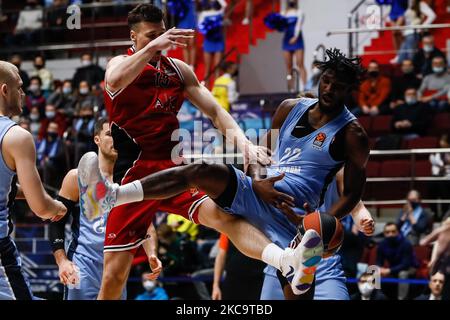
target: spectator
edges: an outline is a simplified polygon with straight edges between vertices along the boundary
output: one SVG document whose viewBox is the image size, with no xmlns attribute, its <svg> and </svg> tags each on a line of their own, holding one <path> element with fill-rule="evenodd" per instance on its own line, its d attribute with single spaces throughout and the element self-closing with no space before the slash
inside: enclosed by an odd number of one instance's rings
<svg viewBox="0 0 450 320">
<path fill-rule="evenodd" d="M 94 151 L 96 146 L 93 141 L 94 127 L 95 123 L 94 114 L 93 108 L 89 101 L 85 101 L 82 105 L 78 114 L 78 119 L 74 121 L 74 128 L 73 126 L 75 141 L 75 163 L 77 163 L 83 154 L 90 151 Z"/>
<path fill-rule="evenodd" d="M 13 64 L 19 69 L 19 75 L 21 78 L 23 83 L 22 87 L 24 88 L 28 88 L 30 83 L 30 80 L 28 75 L 27 72 L 21 69 L 22 59 L 22 58 L 19 54 L 15 54 L 11 56 L 10 61 Z"/>
<path fill-rule="evenodd" d="M 93 56 L 89 53 L 84 53 L 81 57 L 81 67 L 77 68 L 77 69 L 73 78 L 73 83 L 74 87 L 78 87 L 81 81 L 86 81 L 90 86 L 95 85 L 101 83 L 104 79 L 105 74 L 105 70 L 97 65 L 93 63 Z"/>
<path fill-rule="evenodd" d="M 417 90 L 414 88 L 407 88 L 404 97 L 405 102 L 393 110 L 392 125 L 392 131 L 396 134 L 402 135 L 403 140 L 413 139 L 425 134 L 425 130 L 429 124 L 429 113 L 425 104 L 417 99 Z"/>
<path fill-rule="evenodd" d="M 430 34 L 424 36 L 422 40 L 422 48 L 415 54 L 413 58 L 413 62 L 416 74 L 421 75 L 419 76 L 424 77 L 427 75 L 432 73 L 432 62 L 433 58 L 439 56 L 445 59 L 445 55 L 442 51 L 435 47 L 434 42 L 434 37 Z"/>
<path fill-rule="evenodd" d="M 41 117 L 44 115 L 45 111 L 46 100 L 41 90 L 42 84 L 41 78 L 37 76 L 33 76 L 30 80 L 30 84 L 27 96 L 26 97 L 26 110 L 23 110 L 26 116 L 33 107 L 37 107 L 39 111 Z"/>
<path fill-rule="evenodd" d="M 48 27 L 50 27 L 48 31 L 48 40 L 52 42 L 56 42 L 61 43 L 64 39 L 64 33 L 66 25 L 66 13 L 68 2 L 67 0 L 53 0 L 52 4 L 48 7 L 47 11 L 47 15 L 46 19 Z"/>
<path fill-rule="evenodd" d="M 24 9 L 20 11 L 19 16 L 17 23 L 13 32 L 14 37 L 12 39 L 11 44 L 22 46 L 23 45 L 27 46 L 39 43 L 39 33 L 43 26 L 43 9 L 39 4 L 39 0 L 27 0 L 26 5 Z"/>
<path fill-rule="evenodd" d="M 445 275 L 444 274 L 440 272 L 435 272 L 431 277 L 430 281 L 428 285 L 430 290 L 430 294 L 423 294 L 416 298 L 415 300 L 442 300 L 442 293 L 445 279 Z"/>
<path fill-rule="evenodd" d="M 62 86 L 58 88 L 51 94 L 47 100 L 48 103 L 53 105 L 56 107 L 57 111 L 63 114 L 68 117 L 73 117 L 75 110 L 76 99 L 73 92 L 71 80 L 64 80 Z"/>
<path fill-rule="evenodd" d="M 41 124 L 41 116 L 39 110 L 40 109 L 36 106 L 35 106 L 33 107 L 32 107 L 29 115 L 30 123 L 30 131 L 33 136 L 34 139 L 36 143 L 37 142 Z"/>
<path fill-rule="evenodd" d="M 91 87 L 90 86 L 87 81 L 84 80 L 79 83 L 78 88 L 78 93 L 76 96 L 75 113 L 79 113 L 80 110 L 83 105 L 89 105 L 93 108 L 97 107 L 100 104 L 98 98 L 92 95 Z"/>
<path fill-rule="evenodd" d="M 200 3 L 199 17 L 198 21 L 200 30 L 202 30 L 204 25 L 210 21 L 222 21 L 216 24 L 221 25 L 210 32 L 208 32 L 204 35 L 203 50 L 204 48 L 204 55 L 205 73 L 204 80 L 209 86 L 210 73 L 215 72 L 215 76 L 217 76 L 219 70 L 215 70 L 222 57 L 225 50 L 225 42 L 223 26 L 223 21 L 224 11 L 227 5 L 226 0 L 205 0 Z"/>
<path fill-rule="evenodd" d="M 167 293 L 157 280 L 152 280 L 148 279 L 149 273 L 148 274 L 147 272 L 142 274 L 142 284 L 145 291 L 144 293 L 138 295 L 135 299 L 136 300 L 169 300 Z"/>
<path fill-rule="evenodd" d="M 397 228 L 399 229 L 402 236 L 410 241 L 412 245 L 418 245 L 421 235 L 425 233 L 428 228 L 430 223 L 428 214 L 425 210 L 421 205 L 421 198 L 420 193 L 416 190 L 410 190 L 407 196 L 407 201 L 402 210 L 400 210 L 397 220 Z"/>
<path fill-rule="evenodd" d="M 428 103 L 433 110 L 439 112 L 447 110 L 448 106 L 447 97 L 447 93 L 449 89 L 450 85 L 450 74 L 447 72 L 444 58 L 439 56 L 435 56 L 432 61 L 432 71 L 434 72 L 428 75 L 424 78 L 419 91 L 420 100 L 425 103 Z"/>
<path fill-rule="evenodd" d="M 318 62 L 320 61 L 314 60 L 312 64 L 312 74 L 310 78 L 307 82 L 305 87 L 305 91 L 311 93 L 315 96 L 317 97 L 318 95 L 318 90 L 319 82 L 321 74 L 321 70 L 318 67 Z"/>
<path fill-rule="evenodd" d="M 212 93 L 220 105 L 228 112 L 230 112 L 231 105 L 237 100 L 239 95 L 236 89 L 236 83 L 235 78 L 238 73 L 238 67 L 235 63 L 231 62 L 225 62 L 221 64 L 220 68 L 223 73 L 223 75 L 216 79 L 213 86 Z"/>
<path fill-rule="evenodd" d="M 196 30 L 197 26 L 196 0 L 185 0 L 186 10 L 182 18 L 179 19 L 177 23 L 177 28 L 184 29 L 189 29 Z M 196 61 L 196 52 L 195 37 L 184 42 L 188 45 L 183 50 L 184 61 L 194 70 L 195 65 Z"/>
<path fill-rule="evenodd" d="M 432 167 L 432 175 L 438 177 L 445 177 L 450 178 L 450 153 L 436 153 L 429 156 Z M 449 181 L 437 181 L 433 183 L 433 187 L 429 189 L 430 195 L 432 199 L 450 199 L 450 192 Z M 450 148 L 449 138 L 448 134 L 443 134 L 440 138 L 439 142 L 440 148 Z M 438 216 L 436 220 L 441 220 L 438 218 L 443 216 L 440 213 L 436 204 L 432 204 L 431 207 L 432 209 Z M 449 208 L 449 204 L 443 203 L 441 205 L 441 211 L 446 212 Z"/>
<path fill-rule="evenodd" d="M 242 25 L 248 25 L 250 22 L 252 18 L 253 14 L 253 0 L 245 0 L 245 11 L 243 20 L 241 22 Z M 228 9 L 225 14 L 224 23 L 226 26 L 230 26 L 232 24 L 231 17 L 235 8 L 237 5 L 237 1 L 235 0 L 230 0 L 228 4 Z"/>
<path fill-rule="evenodd" d="M 40 55 L 39 55 L 34 58 L 34 68 L 36 69 L 31 72 L 31 76 L 37 76 L 41 79 L 42 83 L 42 87 L 41 88 L 44 92 L 44 94 L 48 95 L 53 88 L 53 75 L 49 70 L 45 68 L 45 62 L 46 64 L 44 57 Z"/>
<path fill-rule="evenodd" d="M 60 186 L 66 169 L 64 147 L 62 140 L 58 136 L 58 124 L 55 122 L 50 122 L 48 126 L 47 133 L 43 139 L 39 140 L 36 146 L 38 167 L 42 171 L 42 175 L 44 183 L 53 187 L 53 188 L 57 188 Z"/>
<path fill-rule="evenodd" d="M 386 296 L 379 289 L 375 288 L 374 283 L 374 278 L 372 274 L 368 273 L 363 273 L 358 280 L 358 292 L 351 296 L 351 300 L 387 300 Z"/>
<path fill-rule="evenodd" d="M 404 15 L 408 7 L 408 0 L 392 0 L 387 3 L 391 5 L 389 16 L 390 23 L 394 26 L 400 26 L 404 25 L 405 19 Z M 397 30 L 393 32 L 393 38 L 394 50 L 398 51 L 402 42 L 403 37 L 402 36 L 402 32 Z M 386 2 L 382 1 L 383 2 L 376 0 L 382 4 L 386 4 Z M 394 63 L 396 61 L 391 61 Z"/>
<path fill-rule="evenodd" d="M 421 83 L 421 79 L 415 74 L 413 65 L 412 60 L 404 59 L 401 64 L 401 68 L 402 74 L 394 79 L 392 89 L 390 108 L 393 109 L 399 105 L 405 103 L 404 96 L 405 96 L 405 92 L 407 88 L 412 88 L 419 89 Z"/>
<path fill-rule="evenodd" d="M 167 217 L 167 224 L 173 228 L 174 230 L 180 234 L 185 234 L 188 239 L 192 241 L 195 241 L 199 232 L 198 227 L 198 225 L 191 221 L 179 215 L 173 214 L 169 214 Z"/>
<path fill-rule="evenodd" d="M 255 260 L 248 257 L 239 252 L 233 244 L 228 239 L 226 235 L 221 234 L 219 241 L 219 251 L 216 257 L 214 268 L 214 279 L 212 293 L 212 300 L 259 300 L 262 287 L 264 280 L 264 275 L 263 271 L 265 264 L 260 261 Z M 225 279 L 221 285 L 221 280 L 225 270 Z"/>
<path fill-rule="evenodd" d="M 298 69 L 300 77 L 300 83 L 301 87 L 299 91 L 303 91 L 305 85 L 307 80 L 307 74 L 304 65 L 304 43 L 302 31 L 302 27 L 304 19 L 304 12 L 300 9 L 298 0 L 282 0 L 281 3 L 280 14 L 286 17 L 288 25 L 283 38 L 283 43 L 282 47 L 284 54 L 287 70 L 288 91 L 292 92 L 295 91 L 299 88 L 293 88 L 293 67 L 294 57 L 295 55 L 296 65 Z"/>
<path fill-rule="evenodd" d="M 378 245 L 376 263 L 380 268 L 380 275 L 383 277 L 394 277 L 405 280 L 416 273 L 417 263 L 411 243 L 400 234 L 399 233 L 397 225 L 392 222 L 387 222 L 384 228 L 384 240 Z M 409 286 L 407 283 L 400 283 L 398 286 L 398 300 L 404 300 L 408 296 Z M 388 265 L 387 269 L 385 265 L 386 261 Z"/>
<path fill-rule="evenodd" d="M 41 120 L 41 124 L 39 132 L 39 140 L 43 139 L 46 134 L 47 130 L 48 127 L 51 122 L 54 122 L 58 124 L 58 137 L 61 138 L 63 137 L 64 133 L 67 128 L 67 123 L 66 118 L 62 113 L 58 112 L 55 106 L 51 104 L 47 104 L 45 108 L 45 116 L 46 117 Z"/>
<path fill-rule="evenodd" d="M 29 119 L 25 118 L 26 117 L 21 117 L 18 122 L 18 125 L 29 132 L 31 132 L 30 129 L 30 123 Z"/>
<path fill-rule="evenodd" d="M 364 114 L 376 115 L 380 113 L 385 113 L 387 109 L 385 105 L 389 96 L 391 89 L 391 83 L 390 79 L 384 76 L 380 75 L 379 66 L 378 62 L 374 60 L 369 63 L 367 71 L 369 78 L 363 81 L 360 87 L 359 100 L 360 112 Z"/>
<path fill-rule="evenodd" d="M 428 25 L 432 23 L 436 18 L 436 14 L 429 6 L 426 1 L 416 0 L 412 0 L 409 7 L 406 11 L 404 15 L 405 26 L 409 26 Z M 419 39 L 419 34 L 420 30 L 411 29 L 403 30 L 403 36 L 404 38 L 399 51 L 398 60 L 400 63 L 406 59 L 412 59 L 414 55 L 418 45 Z M 423 17 L 427 17 L 424 19 Z"/>
</svg>

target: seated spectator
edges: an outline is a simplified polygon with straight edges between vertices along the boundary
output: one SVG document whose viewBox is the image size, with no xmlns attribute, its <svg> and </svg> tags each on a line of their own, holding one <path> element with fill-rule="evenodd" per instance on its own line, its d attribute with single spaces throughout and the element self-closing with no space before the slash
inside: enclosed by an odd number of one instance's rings
<svg viewBox="0 0 450 320">
<path fill-rule="evenodd" d="M 11 63 L 16 66 L 19 70 L 19 75 L 21 78 L 23 83 L 22 88 L 28 88 L 30 83 L 30 80 L 27 72 L 21 69 L 22 59 L 22 57 L 18 54 L 13 54 L 10 59 L 10 63 Z"/>
<path fill-rule="evenodd" d="M 438 177 L 446 177 L 450 178 L 450 153 L 436 153 L 434 154 L 430 154 L 429 159 L 432 166 L 432 175 Z M 450 199 L 450 190 L 448 181 L 437 181 L 433 183 L 433 187 L 429 189 L 431 199 Z M 445 134 L 440 137 L 439 144 L 441 148 L 450 148 L 449 134 Z M 431 209 L 435 212 L 436 216 L 436 220 L 440 220 L 441 215 L 436 204 L 431 204 Z M 449 204 L 443 203 L 442 202 L 440 211 L 445 213 L 449 208 Z"/>
<path fill-rule="evenodd" d="M 41 124 L 41 117 L 38 106 L 33 106 L 35 107 L 32 107 L 28 117 L 30 120 L 30 131 L 34 138 L 35 142 L 37 142 Z"/>
<path fill-rule="evenodd" d="M 46 64 L 44 57 L 40 55 L 39 55 L 34 58 L 34 67 L 35 69 L 29 74 L 33 77 L 37 76 L 41 79 L 42 83 L 42 85 L 41 89 L 43 90 L 46 97 L 50 94 L 50 92 L 53 88 L 53 75 L 49 70 L 45 68 L 45 62 Z"/>
<path fill-rule="evenodd" d="M 445 276 L 442 272 L 437 272 L 431 276 L 430 281 L 428 285 L 430 292 L 429 294 L 423 294 L 417 297 L 415 300 L 442 300 L 442 293 L 445 280 Z"/>
<path fill-rule="evenodd" d="M 188 238 L 192 241 L 195 241 L 199 231 L 198 229 L 198 225 L 191 221 L 179 215 L 173 214 L 168 214 L 167 219 L 167 224 L 172 227 L 175 231 L 181 234 L 185 234 L 187 238 Z"/>
<path fill-rule="evenodd" d="M 384 76 L 380 75 L 379 64 L 375 61 L 371 61 L 368 66 L 368 79 L 364 80 L 360 86 L 359 99 L 360 113 L 365 114 L 371 115 L 375 115 L 386 112 L 386 108 L 385 104 L 389 96 L 391 89 L 391 83 L 390 79 Z"/>
<path fill-rule="evenodd" d="M 432 62 L 433 58 L 439 56 L 445 58 L 445 56 L 442 51 L 435 47 L 434 42 L 434 37 L 430 34 L 423 37 L 422 42 L 423 47 L 415 54 L 413 58 L 413 62 L 416 74 L 421 75 L 419 76 L 424 77 L 427 75 L 432 73 Z"/>
<path fill-rule="evenodd" d="M 53 3 L 48 7 L 46 21 L 49 28 L 46 40 L 53 42 L 62 42 L 64 39 L 64 33 L 66 26 L 66 20 L 67 16 L 66 12 L 68 4 L 68 0 L 53 0 Z"/>
<path fill-rule="evenodd" d="M 424 78 L 419 91 L 420 100 L 425 103 L 428 103 L 433 110 L 439 112 L 448 110 L 447 94 L 450 86 L 450 74 L 447 72 L 446 67 L 445 58 L 438 56 L 433 58 L 432 63 L 432 71 L 434 72 L 428 75 Z"/>
<path fill-rule="evenodd" d="M 50 104 L 47 104 L 45 108 L 45 117 L 41 120 L 41 124 L 39 134 L 39 140 L 43 139 L 47 132 L 48 125 L 52 122 L 54 122 L 58 124 L 58 138 L 62 138 L 67 128 L 67 121 L 65 116 L 61 113 L 57 111 L 55 106 Z"/>
<path fill-rule="evenodd" d="M 406 59 L 401 62 L 401 68 L 402 74 L 399 76 L 394 78 L 392 85 L 391 100 L 390 106 L 392 110 L 399 105 L 405 103 L 404 96 L 405 96 L 405 92 L 407 88 L 412 88 L 419 89 L 421 83 L 421 79 L 415 74 L 413 65 L 412 60 Z"/>
<path fill-rule="evenodd" d="M 43 182 L 57 189 L 61 184 L 66 168 L 64 148 L 63 142 L 58 136 L 58 124 L 55 122 L 51 122 L 48 126 L 47 133 L 45 137 L 37 142 L 36 148 L 38 168 L 42 171 Z"/>
<path fill-rule="evenodd" d="M 57 111 L 63 114 L 68 117 L 73 117 L 75 110 L 76 99 L 72 88 L 72 84 L 71 80 L 64 80 L 62 87 L 57 88 L 49 97 L 46 102 L 55 106 Z"/>
<path fill-rule="evenodd" d="M 230 112 L 231 105 L 237 100 L 239 95 L 237 91 L 235 78 L 238 73 L 238 67 L 235 63 L 231 62 L 225 62 L 220 65 L 220 69 L 223 73 L 220 77 L 215 80 L 213 88 L 212 93 L 220 105 L 228 112 Z"/>
<path fill-rule="evenodd" d="M 136 300 L 169 300 L 167 293 L 157 280 L 149 280 L 148 277 L 151 274 L 147 272 L 142 274 L 142 283 L 143 287 L 145 290 L 145 292 L 138 295 L 135 299 Z"/>
<path fill-rule="evenodd" d="M 399 213 L 397 220 L 397 226 L 402 236 L 410 241 L 412 245 L 418 245 L 421 235 L 425 233 L 429 226 L 429 217 L 426 211 L 421 205 L 421 198 L 420 193 L 416 190 L 410 190 L 407 196 L 407 202 Z"/>
<path fill-rule="evenodd" d="M 81 81 L 86 81 L 90 86 L 95 85 L 101 83 L 104 79 L 105 74 L 105 70 L 99 66 L 93 63 L 93 56 L 89 53 L 84 53 L 81 57 L 81 67 L 77 68 L 72 81 L 74 86 L 74 87 L 78 87 Z"/>
<path fill-rule="evenodd" d="M 7 42 L 10 44 L 21 46 L 27 46 L 39 43 L 40 30 L 41 30 L 43 26 L 43 8 L 39 4 L 39 0 L 27 0 L 26 5 L 24 9 L 20 11 L 16 26 L 13 31 L 13 38 Z"/>
<path fill-rule="evenodd" d="M 405 102 L 397 107 L 393 110 L 392 125 L 392 131 L 396 134 L 402 135 L 403 140 L 413 139 L 425 134 L 429 121 L 427 106 L 417 99 L 417 90 L 414 88 L 408 88 L 405 92 L 404 98 Z"/>
<path fill-rule="evenodd" d="M 88 104 L 94 108 L 97 106 L 101 105 L 99 98 L 93 95 L 91 90 L 91 86 L 89 85 L 87 81 L 84 80 L 79 83 L 78 88 L 78 93 L 76 96 L 75 113 L 79 113 L 82 105 L 86 105 Z"/>
<path fill-rule="evenodd" d="M 397 225 L 392 222 L 388 222 L 384 228 L 384 240 L 378 245 L 377 252 L 376 263 L 380 268 L 380 275 L 383 277 L 393 277 L 401 279 L 406 279 L 415 274 L 417 266 L 416 258 L 411 243 L 400 234 Z M 407 283 L 400 283 L 398 286 L 398 300 L 404 300 L 408 296 L 409 286 Z M 389 267 L 384 267 L 386 262 Z"/>
<path fill-rule="evenodd" d="M 94 114 L 93 108 L 89 101 L 85 101 L 82 106 L 78 114 L 78 119 L 74 121 L 73 129 L 74 133 L 75 145 L 75 162 L 77 163 L 83 154 L 90 151 L 94 151 L 96 146 L 93 142 L 94 127 L 95 123 Z"/>
<path fill-rule="evenodd" d="M 358 291 L 351 296 L 351 300 L 387 300 L 386 296 L 382 292 L 380 289 L 375 288 L 373 275 L 369 273 L 363 273 L 358 280 Z"/>
<path fill-rule="evenodd" d="M 41 79 L 37 76 L 33 76 L 30 80 L 30 85 L 26 97 L 24 114 L 27 115 L 33 107 L 37 107 L 39 111 L 41 117 L 43 117 L 45 112 L 46 98 L 45 98 L 41 89 L 42 83 Z"/>
</svg>

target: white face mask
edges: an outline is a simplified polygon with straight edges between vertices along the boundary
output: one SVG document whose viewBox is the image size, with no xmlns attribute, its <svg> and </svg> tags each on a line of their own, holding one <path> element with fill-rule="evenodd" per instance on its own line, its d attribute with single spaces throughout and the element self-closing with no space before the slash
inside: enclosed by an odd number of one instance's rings
<svg viewBox="0 0 450 320">
<path fill-rule="evenodd" d="M 39 120 L 39 114 L 30 114 L 30 120 L 35 121 Z"/>
<path fill-rule="evenodd" d="M 85 95 L 89 93 L 89 89 L 87 88 L 80 88 L 79 91 L 80 94 Z"/>
<path fill-rule="evenodd" d="M 48 111 L 45 113 L 47 118 L 49 119 L 53 119 L 55 116 L 55 112 L 51 111 Z"/>
<path fill-rule="evenodd" d="M 433 51 L 434 47 L 431 45 L 424 45 L 423 48 L 424 51 L 428 53 Z"/>
<path fill-rule="evenodd" d="M 145 290 L 149 292 L 153 292 L 156 286 L 155 282 L 150 280 L 147 280 L 143 282 L 143 286 Z"/>
<path fill-rule="evenodd" d="M 82 66 L 89 66 L 93 63 L 89 60 L 82 60 L 81 63 Z"/>
<path fill-rule="evenodd" d="M 444 72 L 444 67 L 432 67 L 432 69 L 434 73 L 439 73 L 437 74 Z"/>
<path fill-rule="evenodd" d="M 408 105 L 412 105 L 416 103 L 417 101 L 416 97 L 407 96 L 409 97 L 405 97 L 405 101 Z"/>
<path fill-rule="evenodd" d="M 369 297 L 372 293 L 374 289 L 372 285 L 370 283 L 366 282 L 362 283 L 358 283 L 358 287 L 360 292 L 363 297 Z"/>
<path fill-rule="evenodd" d="M 40 88 L 39 85 L 38 85 L 32 84 L 34 85 L 30 85 L 29 90 L 34 93 L 38 92 Z"/>
</svg>

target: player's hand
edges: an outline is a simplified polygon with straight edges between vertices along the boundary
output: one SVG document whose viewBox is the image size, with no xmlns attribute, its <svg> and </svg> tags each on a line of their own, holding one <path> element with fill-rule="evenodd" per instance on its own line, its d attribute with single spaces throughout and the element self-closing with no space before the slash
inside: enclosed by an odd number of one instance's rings
<svg viewBox="0 0 450 320">
<path fill-rule="evenodd" d="M 222 295 L 220 287 L 217 285 L 213 285 L 212 294 L 211 299 L 214 300 L 222 300 Z"/>
<path fill-rule="evenodd" d="M 156 51 L 160 51 L 168 49 L 173 46 L 182 47 L 186 47 L 187 44 L 179 40 L 191 39 L 194 37 L 195 31 L 190 29 L 176 29 L 175 27 L 170 29 L 160 36 L 153 40 L 149 43 L 149 47 Z"/>
<path fill-rule="evenodd" d="M 57 200 L 54 200 L 55 206 L 56 208 L 54 216 L 50 219 L 51 222 L 55 222 L 58 221 L 64 217 L 67 211 L 67 209 L 65 205 L 61 202 Z"/>
<path fill-rule="evenodd" d="M 75 284 L 75 279 L 77 279 L 73 276 L 76 274 L 76 270 L 75 266 L 73 262 L 67 259 L 66 258 L 59 266 L 59 276 L 61 283 L 65 285 L 74 284 Z M 71 282 L 70 280 L 72 280 L 72 283 Z"/>
<path fill-rule="evenodd" d="M 276 207 L 281 206 L 282 202 L 292 207 L 295 207 L 295 203 L 293 197 L 284 193 L 277 191 L 274 187 L 275 182 L 284 179 L 284 172 L 279 175 L 259 180 L 254 179 L 252 182 L 253 188 L 256 194 L 265 202 L 271 205 Z"/>
<path fill-rule="evenodd" d="M 155 255 L 151 255 L 148 260 L 149 260 L 149 262 L 150 268 L 152 272 L 147 275 L 146 274 L 146 279 L 151 280 L 156 280 L 159 276 L 162 271 L 162 263 Z"/>
<path fill-rule="evenodd" d="M 362 218 L 360 222 L 360 226 L 359 231 L 363 232 L 365 236 L 371 236 L 374 234 L 375 228 L 375 224 L 373 219 L 369 218 Z"/>
<path fill-rule="evenodd" d="M 247 144 L 243 153 L 244 153 L 244 172 L 247 172 L 248 167 L 250 164 L 254 164 L 258 163 L 264 166 L 269 166 L 272 162 L 271 158 L 272 154 L 271 150 L 264 146 L 258 146 L 251 143 L 250 143 L 248 144 Z"/>
<path fill-rule="evenodd" d="M 435 243 L 429 265 L 431 272 L 434 272 L 438 261 L 446 255 L 450 253 L 450 222 L 444 222 L 441 226 L 437 228 L 424 238 L 420 241 L 420 245 L 428 245 L 435 241 Z"/>
</svg>

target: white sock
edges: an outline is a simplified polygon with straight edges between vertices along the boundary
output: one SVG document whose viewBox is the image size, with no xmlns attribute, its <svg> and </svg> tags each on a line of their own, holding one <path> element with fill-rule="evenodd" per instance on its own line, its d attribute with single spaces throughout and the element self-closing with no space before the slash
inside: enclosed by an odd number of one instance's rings
<svg viewBox="0 0 450 320">
<path fill-rule="evenodd" d="M 118 190 L 117 191 L 117 199 L 115 205 L 116 206 L 117 206 L 128 203 L 142 201 L 144 198 L 144 194 L 141 182 L 137 180 L 130 183 L 120 186 Z"/>
<path fill-rule="evenodd" d="M 284 251 L 279 247 L 273 243 L 271 243 L 265 247 L 262 253 L 262 261 L 269 265 L 270 265 L 281 271 L 281 258 Z"/>
</svg>

